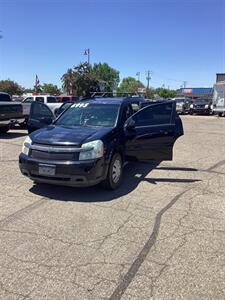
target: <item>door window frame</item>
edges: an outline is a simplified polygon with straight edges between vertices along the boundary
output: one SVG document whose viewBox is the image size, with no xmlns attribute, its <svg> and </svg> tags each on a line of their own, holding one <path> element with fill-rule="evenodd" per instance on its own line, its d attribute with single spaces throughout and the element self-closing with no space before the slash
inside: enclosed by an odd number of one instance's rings
<svg viewBox="0 0 225 300">
<path fill-rule="evenodd" d="M 147 125 L 139 125 L 141 126 L 135 125 L 135 128 L 140 128 L 153 127 L 164 126 L 168 126 L 175 125 L 175 119 L 173 123 L 173 115 L 174 109 L 176 109 L 174 101 L 169 101 L 167 102 L 152 104 L 151 104 L 142 108 L 127 119 L 125 123 L 130 119 L 132 118 L 146 109 L 153 108 L 157 106 L 163 106 L 161 105 L 171 104 L 172 106 L 171 114 L 170 119 L 170 123 L 151 124 Z"/>
</svg>

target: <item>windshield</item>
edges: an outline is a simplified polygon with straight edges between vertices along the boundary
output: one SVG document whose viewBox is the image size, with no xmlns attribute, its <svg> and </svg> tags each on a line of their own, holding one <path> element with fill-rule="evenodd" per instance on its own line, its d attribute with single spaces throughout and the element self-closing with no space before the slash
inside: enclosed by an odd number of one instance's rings
<svg viewBox="0 0 225 300">
<path fill-rule="evenodd" d="M 207 104 L 210 102 L 208 100 L 204 99 L 197 99 L 199 100 L 195 100 L 195 104 Z"/>
<path fill-rule="evenodd" d="M 186 100 L 183 99 L 176 99 L 176 103 L 179 104 L 185 103 L 183 102 Z"/>
<path fill-rule="evenodd" d="M 66 126 L 73 126 L 102 127 L 114 127 L 118 115 L 119 105 L 102 104 L 84 103 L 76 103 L 71 106 L 55 123 L 55 125 Z"/>
</svg>

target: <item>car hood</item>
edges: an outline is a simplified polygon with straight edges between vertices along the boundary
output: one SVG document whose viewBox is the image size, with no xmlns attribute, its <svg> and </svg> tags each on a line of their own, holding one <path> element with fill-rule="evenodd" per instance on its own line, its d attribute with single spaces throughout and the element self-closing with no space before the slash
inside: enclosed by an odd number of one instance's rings
<svg viewBox="0 0 225 300">
<path fill-rule="evenodd" d="M 104 128 L 82 127 L 75 127 L 49 126 L 49 127 L 37 130 L 30 135 L 33 143 L 44 144 L 53 145 L 51 144 L 58 145 L 82 145 L 83 143 L 99 139 L 104 139 L 105 136 L 112 131 L 112 128 Z"/>
</svg>

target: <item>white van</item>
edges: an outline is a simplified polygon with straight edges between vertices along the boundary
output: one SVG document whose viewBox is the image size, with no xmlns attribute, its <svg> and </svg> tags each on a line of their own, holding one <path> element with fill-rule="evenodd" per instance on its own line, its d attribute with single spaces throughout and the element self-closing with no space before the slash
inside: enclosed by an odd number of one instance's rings
<svg viewBox="0 0 225 300">
<path fill-rule="evenodd" d="M 30 110 L 31 104 L 33 101 L 37 101 L 45 104 L 51 109 L 54 114 L 58 108 L 63 104 L 61 103 L 59 103 L 56 97 L 51 95 L 33 95 L 28 97 L 27 97 L 22 101 L 23 111 L 23 115 L 26 117 L 28 117 L 30 113 Z"/>
</svg>

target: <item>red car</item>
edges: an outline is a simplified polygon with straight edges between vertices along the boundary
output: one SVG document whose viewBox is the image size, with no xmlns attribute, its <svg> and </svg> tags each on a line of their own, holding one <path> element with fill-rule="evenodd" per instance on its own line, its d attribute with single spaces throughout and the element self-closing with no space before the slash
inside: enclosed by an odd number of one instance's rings
<svg viewBox="0 0 225 300">
<path fill-rule="evenodd" d="M 63 102 L 63 103 L 65 102 L 72 101 L 76 102 L 74 101 L 79 101 L 79 97 L 77 96 L 67 95 L 69 96 L 65 95 L 60 95 L 62 96 L 57 96 L 56 98 L 58 102 Z"/>
</svg>

